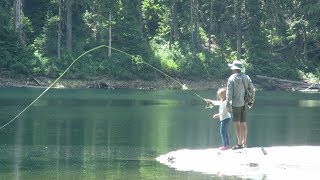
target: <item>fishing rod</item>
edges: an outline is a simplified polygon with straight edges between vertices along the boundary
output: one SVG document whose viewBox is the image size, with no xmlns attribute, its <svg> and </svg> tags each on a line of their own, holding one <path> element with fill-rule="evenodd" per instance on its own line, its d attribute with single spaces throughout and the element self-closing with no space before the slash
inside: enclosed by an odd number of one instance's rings
<svg viewBox="0 0 320 180">
<path fill-rule="evenodd" d="M 74 60 L 73 61 L 57 79 L 56 79 L 36 98 L 27 106 L 13 118 L 9 121 L 0 127 L 0 130 L 4 128 L 10 124 L 14 121 L 27 110 L 37 101 L 51 88 L 64 76 L 75 63 L 85 55 L 91 52 L 101 48 L 110 48 L 116 51 L 124 54 L 128 56 L 137 64 L 144 64 L 150 67 L 159 72 L 165 76 L 169 78 L 180 85 L 181 86 L 183 90 L 189 90 L 185 83 L 183 84 L 177 80 L 167 74 L 155 67 L 150 64 L 145 62 L 140 56 L 135 56 L 115 48 L 105 45 L 101 45 L 96 47 L 95 47 L 83 53 Z M 202 100 L 207 102 L 207 101 L 194 91 L 192 90 L 189 91 Z"/>
</svg>

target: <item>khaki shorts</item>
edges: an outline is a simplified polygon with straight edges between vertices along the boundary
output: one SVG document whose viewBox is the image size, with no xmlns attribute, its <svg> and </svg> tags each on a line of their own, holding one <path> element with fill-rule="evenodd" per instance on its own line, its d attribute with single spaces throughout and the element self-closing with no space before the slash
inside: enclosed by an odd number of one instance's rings
<svg viewBox="0 0 320 180">
<path fill-rule="evenodd" d="M 246 121 L 246 115 L 245 106 L 241 106 L 243 107 L 232 107 L 233 121 L 247 122 Z"/>
</svg>

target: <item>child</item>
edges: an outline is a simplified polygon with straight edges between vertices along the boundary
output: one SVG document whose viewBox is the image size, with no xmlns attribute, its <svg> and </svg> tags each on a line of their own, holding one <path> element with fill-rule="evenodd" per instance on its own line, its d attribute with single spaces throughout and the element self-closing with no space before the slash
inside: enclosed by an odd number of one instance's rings
<svg viewBox="0 0 320 180">
<path fill-rule="evenodd" d="M 219 105 L 219 113 L 213 115 L 213 118 L 220 118 L 220 132 L 222 143 L 222 147 L 220 147 L 220 150 L 226 150 L 230 148 L 229 146 L 229 142 L 228 127 L 230 123 L 231 115 L 228 111 L 227 109 L 226 95 L 226 89 L 224 88 L 222 88 L 217 91 L 218 101 L 216 101 L 208 99 L 204 99 L 206 102 L 212 105 Z"/>
</svg>

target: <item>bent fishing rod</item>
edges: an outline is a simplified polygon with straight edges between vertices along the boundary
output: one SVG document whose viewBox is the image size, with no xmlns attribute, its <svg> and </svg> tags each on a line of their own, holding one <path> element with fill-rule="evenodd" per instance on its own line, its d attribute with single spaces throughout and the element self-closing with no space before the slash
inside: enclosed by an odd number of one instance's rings
<svg viewBox="0 0 320 180">
<path fill-rule="evenodd" d="M 202 100 L 208 103 L 208 101 L 207 100 L 203 98 L 193 90 L 189 90 L 185 83 L 183 84 L 177 80 L 167 74 L 155 67 L 150 64 L 145 62 L 140 56 L 135 56 L 115 48 L 105 45 L 101 45 L 96 47 L 95 47 L 83 53 L 74 60 L 73 61 L 63 72 L 60 76 L 51 83 L 44 91 L 27 106 L 13 118 L 9 121 L 0 127 L 0 130 L 4 128 L 10 124 L 14 121 L 20 116 L 27 110 L 36 102 L 51 88 L 64 76 L 75 63 L 85 55 L 91 52 L 101 48 L 110 48 L 116 51 L 124 54 L 128 56 L 137 64 L 144 64 L 159 72 L 165 76 L 172 80 L 178 84 L 182 87 L 182 90 L 187 90 Z"/>
</svg>

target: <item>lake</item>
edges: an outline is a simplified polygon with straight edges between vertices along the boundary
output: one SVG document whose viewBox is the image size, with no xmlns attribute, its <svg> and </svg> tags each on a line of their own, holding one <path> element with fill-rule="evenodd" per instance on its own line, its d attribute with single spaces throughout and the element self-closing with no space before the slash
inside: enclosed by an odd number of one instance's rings
<svg viewBox="0 0 320 180">
<path fill-rule="evenodd" d="M 178 171 L 162 164 L 154 159 L 162 154 L 179 149 L 199 149 L 216 148 L 220 146 L 219 123 L 216 119 L 212 119 L 212 114 L 218 112 L 218 107 L 206 110 L 204 102 L 191 91 L 173 90 L 109 90 L 87 89 L 50 89 L 44 96 L 8 126 L 0 130 L 0 178 L 5 179 L 206 179 L 210 178 L 223 179 L 223 177 L 211 175 L 190 171 Z M 320 144 L 320 93 L 310 93 L 266 91 L 257 91 L 255 107 L 248 114 L 248 147 L 293 146 L 303 145 L 316 146 Z M 19 88 L 1 88 L 0 93 L 0 125 L 7 123 L 38 96 L 45 89 Z M 216 90 L 197 91 L 195 92 L 205 98 L 216 98 Z M 229 126 L 229 132 L 231 139 L 231 144 L 236 144 L 236 139 L 233 126 Z"/>
</svg>

